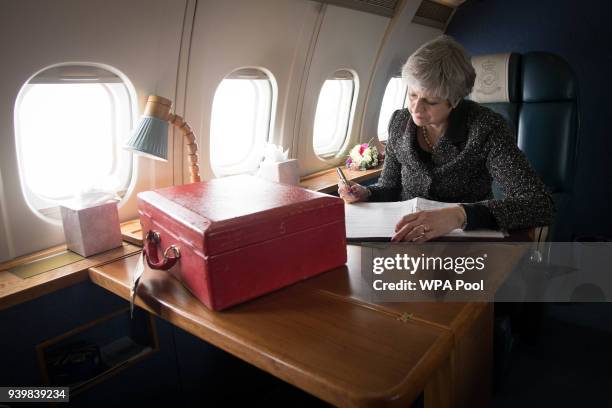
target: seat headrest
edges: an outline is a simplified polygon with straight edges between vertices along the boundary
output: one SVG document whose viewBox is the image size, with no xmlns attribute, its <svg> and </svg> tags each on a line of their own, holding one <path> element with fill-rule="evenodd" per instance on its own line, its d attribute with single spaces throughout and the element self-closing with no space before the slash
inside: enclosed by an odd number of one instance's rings
<svg viewBox="0 0 612 408">
<path fill-rule="evenodd" d="M 519 100 L 519 62 L 520 58 L 519 54 L 513 53 L 505 53 L 503 54 L 490 54 L 477 56 L 473 57 L 471 61 L 476 73 L 476 78 L 473 90 L 469 97 L 473 101 L 483 103 L 515 102 Z"/>
<path fill-rule="evenodd" d="M 531 52 L 522 55 L 522 93 L 524 102 L 547 102 L 554 101 L 571 100 L 576 98 L 577 90 L 575 75 L 568 63 L 562 58 L 556 55 L 544 52 Z"/>
</svg>

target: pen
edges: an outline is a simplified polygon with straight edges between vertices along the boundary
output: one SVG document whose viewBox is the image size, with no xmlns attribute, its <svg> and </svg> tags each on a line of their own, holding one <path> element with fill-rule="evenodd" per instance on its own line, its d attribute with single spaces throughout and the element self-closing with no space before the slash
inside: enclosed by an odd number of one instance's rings
<svg viewBox="0 0 612 408">
<path fill-rule="evenodd" d="M 343 172 L 340 167 L 337 167 L 336 169 L 339 177 L 349 190 L 349 194 L 353 194 L 353 192 L 348 180 Z"/>
<path fill-rule="evenodd" d="M 340 167 L 338 167 L 336 168 L 338 175 L 344 184 L 348 187 L 350 187 L 349 183 L 346 177 Z"/>
</svg>

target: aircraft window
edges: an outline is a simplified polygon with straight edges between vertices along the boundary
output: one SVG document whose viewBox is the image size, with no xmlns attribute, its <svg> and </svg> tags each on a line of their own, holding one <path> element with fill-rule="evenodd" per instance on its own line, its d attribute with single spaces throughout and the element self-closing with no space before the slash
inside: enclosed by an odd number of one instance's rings
<svg viewBox="0 0 612 408">
<path fill-rule="evenodd" d="M 245 68 L 233 72 L 222 80 L 216 91 L 213 102 L 211 122 L 210 153 L 210 161 L 212 169 L 216 176 L 222 176 L 234 174 L 254 172 L 258 167 L 262 157 L 265 145 L 269 138 L 272 109 L 273 90 L 271 81 L 268 75 L 259 69 Z"/>
<path fill-rule="evenodd" d="M 43 215 L 58 220 L 57 205 L 64 200 L 71 199 L 85 190 L 102 189 L 123 192 L 127 187 L 131 177 L 132 160 L 130 154 L 121 148 L 131 129 L 133 122 L 133 104 L 126 83 L 117 75 L 104 68 L 82 65 L 62 65 L 47 69 L 33 77 L 23 86 L 16 103 L 15 115 L 16 137 L 22 186 L 29 204 Z"/>
<path fill-rule="evenodd" d="M 377 132 L 379 140 L 388 140 L 388 126 L 391 116 L 395 110 L 403 108 L 405 105 L 406 100 L 407 88 L 400 77 L 392 77 L 387 84 L 380 111 L 378 126 L 378 130 Z"/>
<path fill-rule="evenodd" d="M 333 76 L 325 81 L 321 89 L 318 100 L 315 117 L 313 136 L 313 145 L 315 153 L 321 157 L 325 158 L 333 156 L 340 151 L 348 135 L 350 119 L 353 112 L 353 102 L 355 93 L 355 80 L 353 74 L 349 71 L 341 70 L 335 72 Z"/>
</svg>

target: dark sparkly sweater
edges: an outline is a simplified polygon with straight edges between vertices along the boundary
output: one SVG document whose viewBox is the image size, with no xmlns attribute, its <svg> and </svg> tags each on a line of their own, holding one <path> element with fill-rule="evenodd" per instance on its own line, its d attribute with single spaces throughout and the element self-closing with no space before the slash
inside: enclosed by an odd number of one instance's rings
<svg viewBox="0 0 612 408">
<path fill-rule="evenodd" d="M 467 217 L 467 229 L 493 228 L 510 229 L 526 228 L 551 224 L 554 208 L 552 198 L 544 184 L 534 172 L 527 159 L 517 146 L 513 134 L 504 118 L 491 110 L 472 101 L 464 100 L 450 114 L 448 127 L 430 154 L 423 152 L 417 141 L 417 128 L 407 109 L 395 110 L 389 125 L 389 137 L 385 151 L 385 159 L 383 169 L 377 184 L 367 188 L 371 191 L 370 201 L 397 201 L 420 197 L 443 202 L 463 203 Z M 493 199 L 492 180 L 496 182 L 504 195 L 504 199 Z"/>
</svg>

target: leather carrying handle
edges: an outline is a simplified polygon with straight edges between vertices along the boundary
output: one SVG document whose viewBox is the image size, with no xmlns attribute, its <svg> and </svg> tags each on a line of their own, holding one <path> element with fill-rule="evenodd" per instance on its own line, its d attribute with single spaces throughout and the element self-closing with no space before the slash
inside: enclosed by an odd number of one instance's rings
<svg viewBox="0 0 612 408">
<path fill-rule="evenodd" d="M 151 230 L 146 234 L 144 248 L 144 255 L 148 264 L 151 269 L 162 270 L 167 270 L 174 266 L 180 258 L 180 249 L 174 245 L 171 245 L 163 251 L 163 259 L 159 261 L 158 252 L 158 247 L 161 242 L 160 234 L 156 231 Z M 173 251 L 173 256 L 169 258 L 169 252 Z"/>
</svg>

